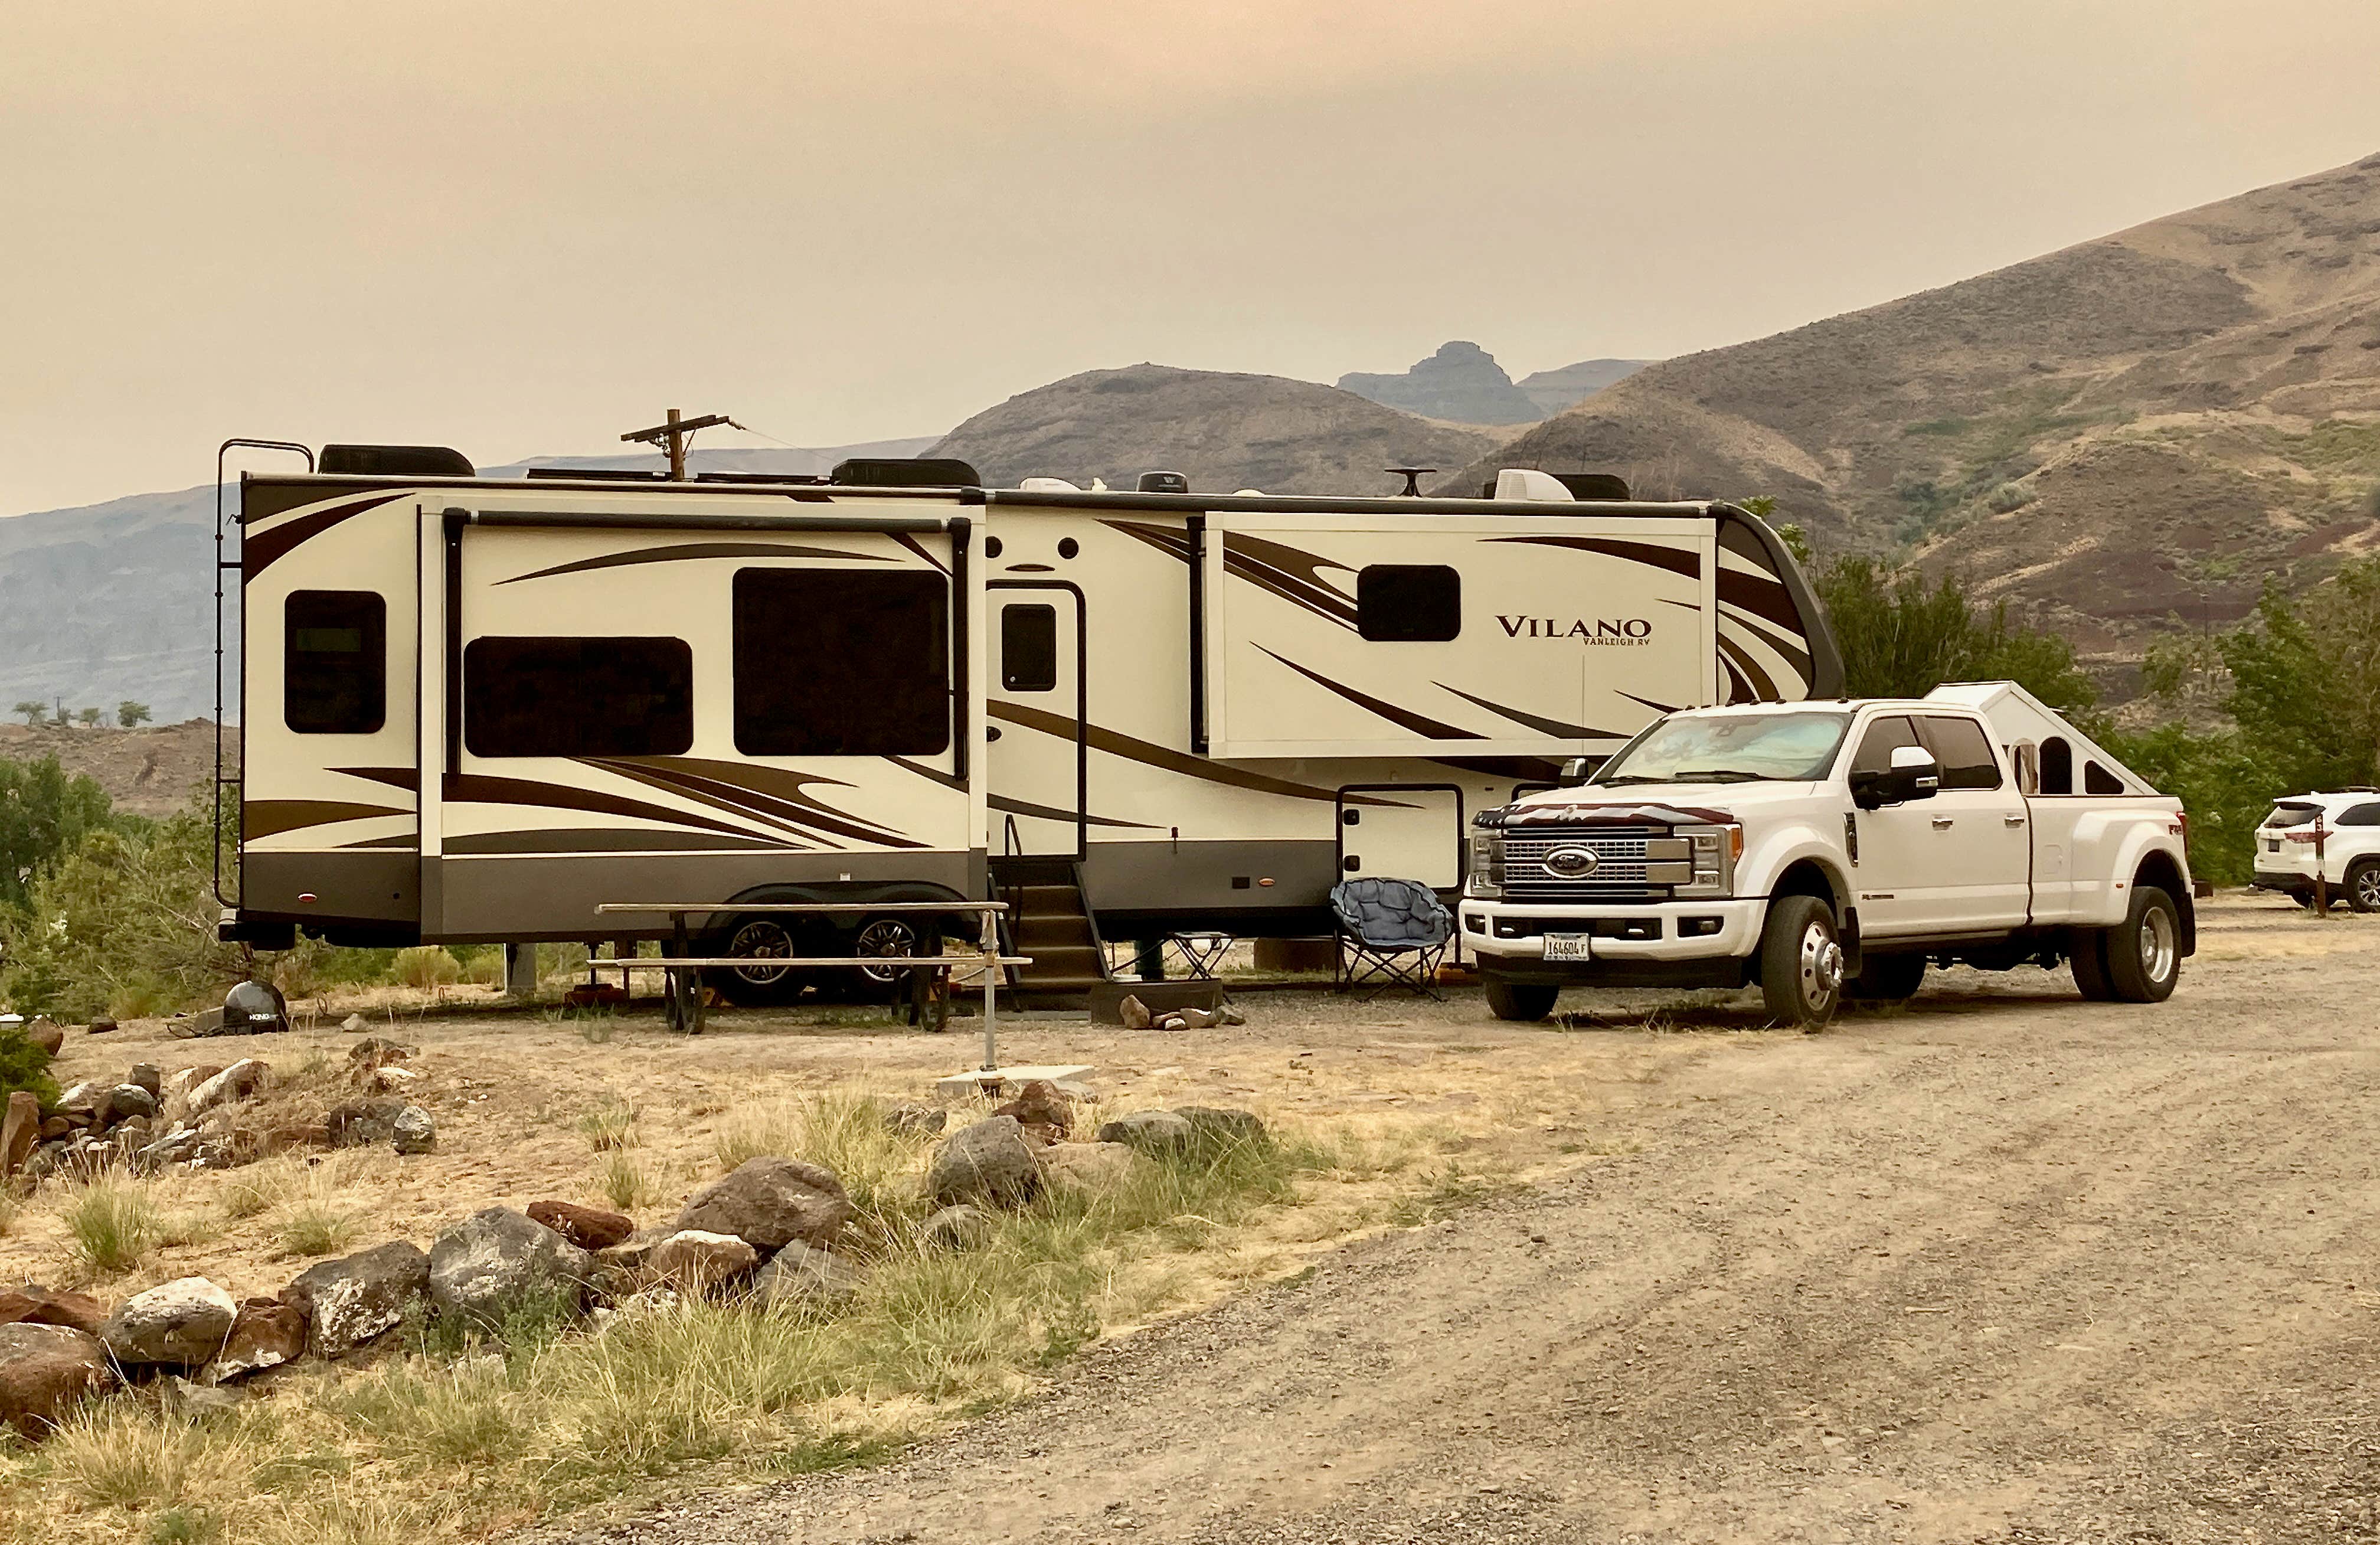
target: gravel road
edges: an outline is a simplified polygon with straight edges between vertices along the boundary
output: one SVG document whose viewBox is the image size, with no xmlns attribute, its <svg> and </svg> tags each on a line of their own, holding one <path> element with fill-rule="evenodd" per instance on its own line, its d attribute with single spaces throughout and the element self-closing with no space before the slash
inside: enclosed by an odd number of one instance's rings
<svg viewBox="0 0 2380 1545">
<path fill-rule="evenodd" d="M 2062 975 L 1951 976 L 1903 1013 L 1852 1018 L 1823 1036 L 1711 1032 L 1627 1121 L 1638 1149 L 1525 1194 L 1339 1252 L 1308 1275 L 1085 1356 L 1043 1397 L 923 1447 L 892 1468 L 690 1499 L 588 1538 L 682 1545 L 918 1540 L 1383 1541 L 2282 1541 L 2380 1538 L 2380 1402 L 2369 1391 L 2380 1311 L 2380 956 L 2372 919 L 2323 925 L 2269 906 L 2216 907 L 2178 997 L 2158 1008 L 2083 1004 Z"/>
</svg>

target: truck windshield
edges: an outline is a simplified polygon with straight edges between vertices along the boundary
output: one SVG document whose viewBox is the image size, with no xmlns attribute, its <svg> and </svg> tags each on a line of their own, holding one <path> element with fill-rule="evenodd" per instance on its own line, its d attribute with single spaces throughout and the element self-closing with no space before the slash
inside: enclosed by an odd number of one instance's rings
<svg viewBox="0 0 2380 1545">
<path fill-rule="evenodd" d="M 1591 783 L 1597 787 L 1660 783 L 1724 783 L 1763 781 L 1810 781 L 1824 776 L 1851 723 L 1849 714 L 1803 711 L 1771 713 L 1675 716 L 1658 723 L 1605 764 Z"/>
</svg>

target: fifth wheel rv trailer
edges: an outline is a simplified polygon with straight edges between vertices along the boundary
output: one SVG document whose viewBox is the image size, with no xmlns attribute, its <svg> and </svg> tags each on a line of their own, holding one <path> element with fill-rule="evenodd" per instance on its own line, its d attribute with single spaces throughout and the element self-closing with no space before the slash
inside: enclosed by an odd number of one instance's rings
<svg viewBox="0 0 2380 1545">
<path fill-rule="evenodd" d="M 849 463 L 830 479 L 476 478 L 452 452 L 333 446 L 316 473 L 243 477 L 238 515 L 244 756 L 238 887 L 226 933 L 271 945 L 305 931 L 353 943 L 572 940 L 634 934 L 593 911 L 607 901 L 718 902 L 698 955 L 901 953 L 933 925 L 901 902 L 1062 893 L 1093 948 L 1043 935 L 1051 989 L 1105 972 L 1099 937 L 1151 941 L 1195 929 L 1262 936 L 1329 931 L 1329 889 L 1345 876 L 1388 873 L 1458 889 L 1469 812 L 1558 780 L 1566 761 L 1608 756 L 1653 717 L 1682 707 L 1837 695 L 1842 672 L 1821 614 L 1775 533 L 1731 505 L 1577 498 L 1562 478 L 1510 471 L 1486 498 L 1206 496 L 1153 475 L 1140 491 L 1080 490 L 1048 480 L 987 491 L 962 462 Z M 829 938 L 792 938 L 784 918 L 735 912 L 736 903 L 852 901 Z M 745 1002 L 798 990 L 790 973 L 759 967 L 720 979 Z"/>
</svg>

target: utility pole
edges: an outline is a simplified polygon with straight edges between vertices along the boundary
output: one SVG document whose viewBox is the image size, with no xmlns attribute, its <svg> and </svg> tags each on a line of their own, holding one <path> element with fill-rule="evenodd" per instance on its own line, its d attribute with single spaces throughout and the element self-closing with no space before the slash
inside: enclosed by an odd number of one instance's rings
<svg viewBox="0 0 2380 1545">
<path fill-rule="evenodd" d="M 666 423 L 622 434 L 622 442 L 650 444 L 662 446 L 667 454 L 670 481 L 686 481 L 686 450 L 693 433 L 700 429 L 731 424 L 728 416 L 712 414 L 690 420 L 682 419 L 680 408 L 668 408 Z"/>
</svg>

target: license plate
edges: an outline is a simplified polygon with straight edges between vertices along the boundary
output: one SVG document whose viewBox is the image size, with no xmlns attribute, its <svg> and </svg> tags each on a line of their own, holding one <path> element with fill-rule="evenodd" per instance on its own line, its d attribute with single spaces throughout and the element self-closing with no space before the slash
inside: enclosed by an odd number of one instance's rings
<svg viewBox="0 0 2380 1545">
<path fill-rule="evenodd" d="M 1590 935 L 1585 934 L 1548 933 L 1545 936 L 1543 958 L 1549 961 L 1572 962 L 1587 961 L 1593 959 Z"/>
<path fill-rule="evenodd" d="M 2280 851 L 2281 845 L 2278 840 L 2268 839 L 2265 844 L 2267 851 L 2277 853 Z"/>
</svg>

